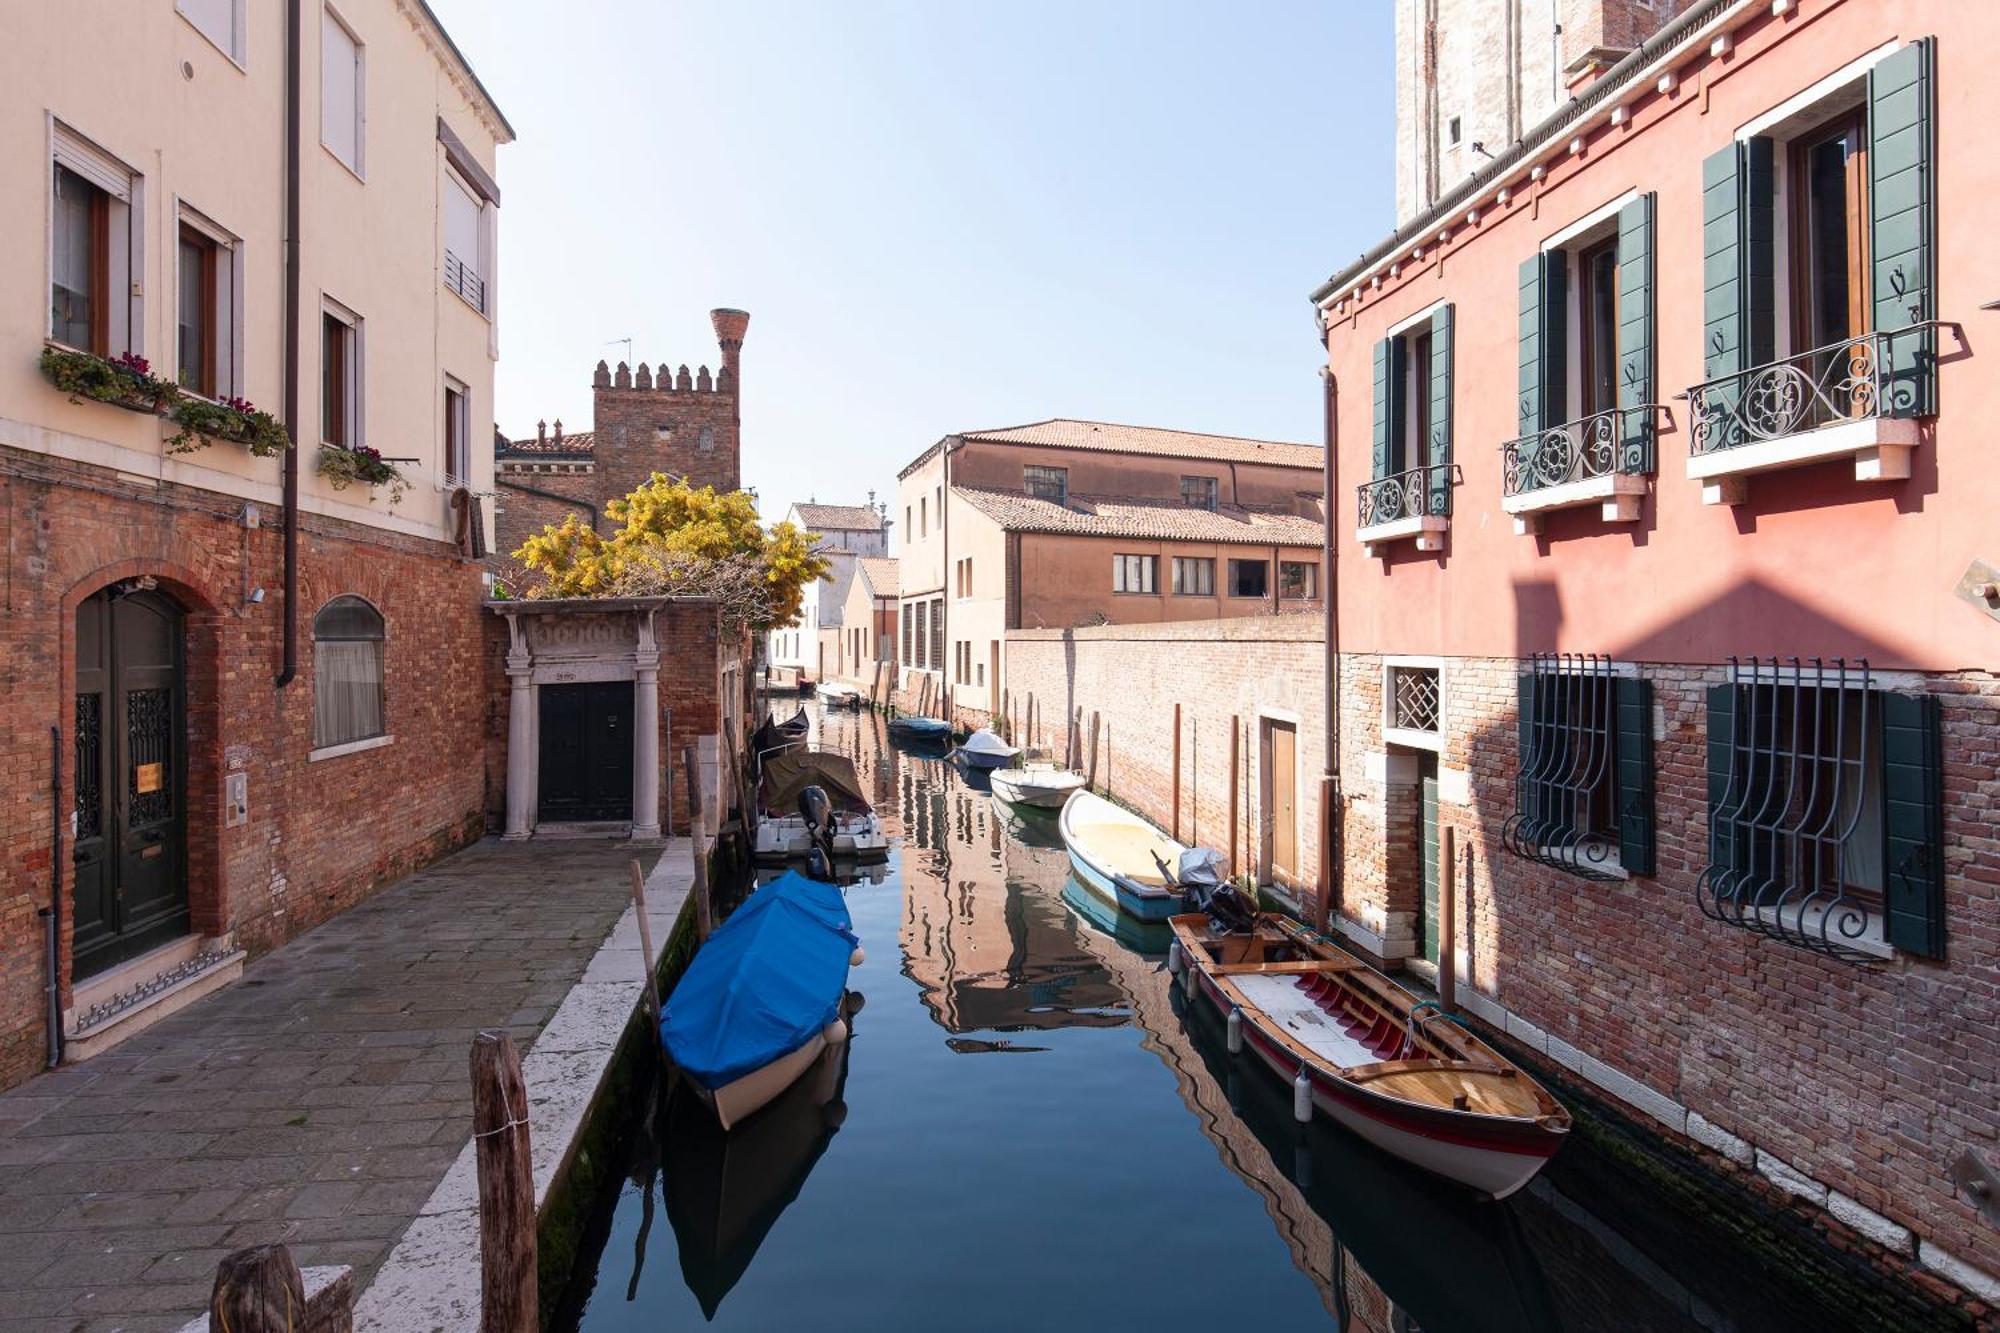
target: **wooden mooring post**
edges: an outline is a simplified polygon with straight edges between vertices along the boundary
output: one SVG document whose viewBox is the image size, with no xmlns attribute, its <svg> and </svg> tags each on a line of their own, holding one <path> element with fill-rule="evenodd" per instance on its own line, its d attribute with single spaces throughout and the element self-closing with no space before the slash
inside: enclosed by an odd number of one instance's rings
<svg viewBox="0 0 2000 1333">
<path fill-rule="evenodd" d="M 494 1029 L 476 1033 L 470 1054 L 481 1244 L 481 1333 L 537 1333 L 539 1328 L 537 1239 L 527 1100 L 519 1055 L 507 1031 Z"/>
<path fill-rule="evenodd" d="M 1439 940 L 1438 991 L 1441 1008 L 1448 1014 L 1456 1012 L 1456 969 L 1455 965 L 1456 883 L 1455 828 L 1446 823 L 1439 831 L 1440 843 L 1439 868 Z"/>
<path fill-rule="evenodd" d="M 1091 714 L 1089 734 L 1088 766 L 1086 778 L 1086 788 L 1094 791 L 1096 782 L 1097 758 L 1101 714 L 1094 710 Z"/>
<path fill-rule="evenodd" d="M 683 748 L 683 760 L 688 786 L 689 821 L 693 863 L 693 890 L 696 912 L 696 936 L 698 941 L 706 941 L 712 929 L 711 906 L 707 876 L 706 836 L 703 827 L 703 811 L 696 750 L 693 745 Z"/>
<path fill-rule="evenodd" d="M 1232 874 L 1237 872 L 1240 864 L 1238 857 L 1239 821 L 1240 715 L 1233 715 L 1231 719 L 1229 758 L 1229 788 L 1230 792 L 1227 853 Z"/>
<path fill-rule="evenodd" d="M 210 1300 L 208 1327 L 211 1333 L 289 1333 L 303 1322 L 305 1303 L 303 1277 L 285 1244 L 272 1244 L 237 1251 L 219 1262 Z"/>
<path fill-rule="evenodd" d="M 643 872 L 637 857 L 630 861 L 632 895 L 642 947 L 642 969 L 644 977 L 646 1007 L 652 1029 L 657 1030 L 661 1016 L 661 1002 L 657 985 L 656 968 L 659 962 L 654 952 L 646 901 Z"/>
<path fill-rule="evenodd" d="M 1172 836 L 1177 843 L 1180 839 L 1181 793 L 1182 705 L 1177 702 L 1174 706 L 1172 762 L 1171 766 Z"/>
<path fill-rule="evenodd" d="M 1324 933 L 1329 929 L 1332 915 L 1338 906 L 1334 895 L 1336 849 L 1334 845 L 1338 816 L 1335 806 L 1335 780 L 1331 775 L 1321 777 L 1319 785 L 1319 878 L 1314 927 Z"/>
</svg>

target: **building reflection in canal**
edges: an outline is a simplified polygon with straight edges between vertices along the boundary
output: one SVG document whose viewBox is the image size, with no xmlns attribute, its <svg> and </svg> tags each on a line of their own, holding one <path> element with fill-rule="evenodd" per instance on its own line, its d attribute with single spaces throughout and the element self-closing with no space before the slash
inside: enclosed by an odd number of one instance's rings
<svg viewBox="0 0 2000 1333">
<path fill-rule="evenodd" d="M 604 1204 L 578 1280 L 551 1326 L 599 1333 L 681 1326 L 696 1317 L 735 1328 L 1160 1327 L 1178 1320 L 1311 1325 L 1315 1302 L 1330 1327 L 1381 1333 L 1536 1330 L 1830 1329 L 1852 1326 L 1854 1312 L 1776 1275 L 1734 1237 L 1669 1202 L 1644 1178 L 1579 1135 L 1529 1188 L 1503 1204 L 1482 1203 L 1323 1122 L 1295 1123 L 1288 1086 L 1228 1054 L 1220 1018 L 1183 1001 L 1164 968 L 1164 938 L 1132 934 L 1074 887 L 1050 817 L 1011 815 L 942 759 L 898 753 L 872 715 L 815 717 L 818 743 L 852 756 L 900 848 L 883 879 L 847 888 L 857 927 L 870 944 L 896 933 L 898 949 L 874 948 L 852 983 L 870 993 L 843 1066 L 817 1070 L 765 1113 L 725 1137 L 686 1096 L 656 1105 L 626 1154 L 624 1189 Z M 1072 1243 L 1082 1235 L 1155 1237 L 1126 1249 Z M 963 1060 L 973 1053 L 1032 1053 L 1032 1060 Z M 673 1226 L 652 1226 L 656 1185 Z"/>
</svg>

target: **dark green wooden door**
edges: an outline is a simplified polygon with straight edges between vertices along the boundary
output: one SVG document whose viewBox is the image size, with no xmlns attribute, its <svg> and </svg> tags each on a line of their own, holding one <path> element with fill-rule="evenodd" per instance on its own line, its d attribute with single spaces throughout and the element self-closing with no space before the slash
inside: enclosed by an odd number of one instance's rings
<svg viewBox="0 0 2000 1333">
<path fill-rule="evenodd" d="M 540 722 L 538 818 L 547 821 L 590 821 L 630 819 L 633 807 L 633 738 L 634 684 L 624 681 L 545 685 L 540 688 Z"/>
<path fill-rule="evenodd" d="M 73 721 L 75 807 L 72 977 L 86 978 L 186 933 L 189 924 L 185 846 L 185 742 L 182 614 L 170 600 L 153 592 L 108 590 L 89 599 L 78 609 L 75 711 Z"/>
<path fill-rule="evenodd" d="M 1419 869 L 1422 907 L 1420 931 L 1423 956 L 1435 964 L 1439 958 L 1439 843 L 1437 755 L 1423 752 L 1418 761 L 1419 783 Z"/>
</svg>

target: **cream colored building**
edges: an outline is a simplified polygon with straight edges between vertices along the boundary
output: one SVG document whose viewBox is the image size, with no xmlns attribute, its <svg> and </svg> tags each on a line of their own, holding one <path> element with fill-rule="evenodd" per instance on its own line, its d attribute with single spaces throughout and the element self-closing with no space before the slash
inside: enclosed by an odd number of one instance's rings
<svg viewBox="0 0 2000 1333">
<path fill-rule="evenodd" d="M 158 417 L 70 403 L 36 369 L 45 338 L 113 356 L 130 351 L 169 379 L 181 369 L 184 321 L 211 345 L 198 388 L 215 397 L 242 397 L 282 418 L 285 397 L 287 5 L 260 0 L 9 0 L 0 52 L 0 177 L 9 183 L 12 243 L 0 268 L 0 445 L 105 466 L 131 479 L 192 485 L 278 508 L 283 464 L 224 442 L 172 457 L 161 444 L 176 428 Z M 449 531 L 448 480 L 490 493 L 494 370 L 498 349 L 496 149 L 513 131 L 423 0 L 300 0 L 298 395 L 301 509 L 426 537 Z M 316 473 L 318 445 L 330 434 L 393 459 L 410 484 L 399 505 L 361 485 L 338 491 Z M 327 360 L 343 375 L 329 411 Z M 65 311 L 102 303 L 103 311 L 68 319 Z"/>
</svg>

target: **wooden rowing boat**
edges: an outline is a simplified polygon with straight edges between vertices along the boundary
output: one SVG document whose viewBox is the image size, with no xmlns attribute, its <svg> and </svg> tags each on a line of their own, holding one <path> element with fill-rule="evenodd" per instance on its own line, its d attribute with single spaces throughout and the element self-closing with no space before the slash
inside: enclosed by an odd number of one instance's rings
<svg viewBox="0 0 2000 1333">
<path fill-rule="evenodd" d="M 1294 1083 L 1299 1118 L 1322 1113 L 1392 1154 L 1492 1198 L 1503 1198 L 1525 1185 L 1562 1144 L 1571 1125 L 1567 1110 L 1525 1073 L 1461 1025 L 1333 944 L 1285 917 L 1261 913 L 1248 933 L 1220 934 L 1205 914 L 1176 915 L 1170 965 L 1189 988 L 1197 988 L 1230 1023 L 1232 1050 L 1246 1046 L 1268 1067 Z"/>
<path fill-rule="evenodd" d="M 1059 809 L 1068 799 L 1071 793 L 1083 787 L 1085 780 L 1082 775 L 1044 760 L 995 770 L 990 777 L 992 795 L 1011 806 L 1044 809 Z"/>
</svg>

